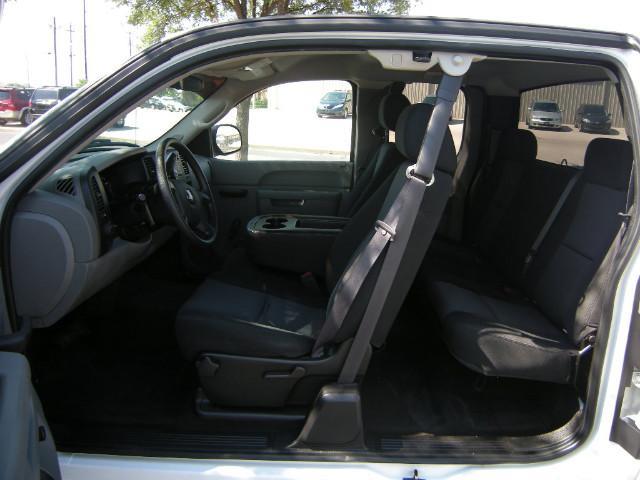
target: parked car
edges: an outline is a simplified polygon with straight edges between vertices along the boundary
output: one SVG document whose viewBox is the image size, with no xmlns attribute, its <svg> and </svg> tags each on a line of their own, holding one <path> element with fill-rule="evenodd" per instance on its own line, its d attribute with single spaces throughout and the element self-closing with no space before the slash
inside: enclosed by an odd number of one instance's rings
<svg viewBox="0 0 640 480">
<path fill-rule="evenodd" d="M 529 108 L 526 117 L 526 123 L 529 128 L 541 128 L 562 129 L 562 111 L 557 102 L 550 100 L 539 100 L 533 102 Z"/>
<path fill-rule="evenodd" d="M 576 111 L 574 119 L 574 127 L 586 132 L 609 132 L 611 128 L 611 114 L 606 112 L 604 105 L 598 104 L 582 104 Z"/>
<path fill-rule="evenodd" d="M 598 31 L 428 18 L 302 16 L 275 17 L 206 26 L 165 39 L 59 105 L 0 150 L 1 284 L 0 313 L 0 477 L 11 479 L 190 480 L 357 479 L 388 480 L 637 479 L 640 468 L 640 316 L 637 297 L 640 272 L 640 182 L 640 124 L 631 118 L 621 138 L 593 138 L 576 148 L 576 134 L 538 135 L 517 127 L 524 92 L 554 85 L 617 81 L 622 109 L 630 115 L 640 110 L 640 51 L 633 36 Z M 111 124 L 165 86 L 177 83 L 200 103 L 186 115 L 147 111 L 140 135 L 104 137 Z M 312 116 L 316 98 L 298 84 L 330 80 L 349 82 L 355 90 L 352 121 L 318 121 Z M 239 128 L 219 122 L 253 93 L 291 82 L 300 108 L 237 113 Z M 440 84 L 436 106 L 412 102 L 392 85 L 416 82 Z M 467 110 L 459 156 L 447 119 L 462 86 Z M 561 154 L 579 150 L 580 164 L 547 161 L 545 149 Z M 343 137 L 350 153 L 346 160 L 334 161 L 332 135 Z M 377 134 L 378 127 L 395 133 L 394 141 Z M 263 158 L 250 156 L 263 147 Z"/>
<path fill-rule="evenodd" d="M 164 109 L 173 112 L 186 112 L 190 109 L 186 106 L 174 98 L 170 97 L 162 97 L 158 99 L 160 103 Z"/>
<path fill-rule="evenodd" d="M 316 109 L 317 116 L 320 118 L 325 117 L 335 117 L 346 118 L 352 113 L 352 95 L 350 91 L 337 90 L 326 93 L 321 99 Z"/>
<path fill-rule="evenodd" d="M 160 109 L 165 109 L 165 106 L 161 100 L 156 97 L 151 97 L 149 98 L 143 102 L 142 107 L 144 108 L 155 109 L 162 110 Z"/>
<path fill-rule="evenodd" d="M 29 107 L 29 102 L 31 94 L 33 90 L 29 89 L 8 87 L 0 87 L 0 124 L 3 124 L 7 122 L 20 122 L 25 126 L 27 123 L 27 114 Z"/>
<path fill-rule="evenodd" d="M 27 116 L 27 124 L 30 123 L 43 115 L 56 105 L 78 89 L 75 87 L 48 86 L 35 89 L 31 97 L 29 110 Z"/>
</svg>

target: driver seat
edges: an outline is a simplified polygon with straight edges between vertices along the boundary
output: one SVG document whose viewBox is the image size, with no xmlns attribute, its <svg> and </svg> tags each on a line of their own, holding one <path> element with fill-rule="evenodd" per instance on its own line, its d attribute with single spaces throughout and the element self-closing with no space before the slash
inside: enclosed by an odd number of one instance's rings
<svg viewBox="0 0 640 480">
<path fill-rule="evenodd" d="M 369 273 L 339 329 L 329 338 L 322 334 L 327 308 L 327 298 L 312 299 L 286 294 L 273 294 L 272 291 L 287 292 L 286 277 L 273 277 L 272 281 L 281 284 L 274 288 L 268 285 L 261 288 L 249 287 L 214 278 L 207 278 L 177 314 L 176 331 L 179 346 L 186 360 L 195 362 L 204 392 L 211 402 L 220 406 L 275 407 L 287 404 L 305 404 L 311 402 L 321 386 L 337 377 L 362 317 L 381 264 L 379 259 Z M 432 105 L 416 104 L 405 109 L 398 120 L 395 145 L 406 160 L 375 191 L 336 239 L 327 261 L 325 282 L 328 291 L 332 291 L 342 276 L 349 274 L 348 264 L 355 252 L 364 246 L 367 235 L 373 230 L 376 220 L 384 216 L 406 180 L 406 168 L 417 160 L 425 130 L 433 109 Z M 457 159 L 451 133 L 447 131 L 440 153 L 436 170 L 437 181 L 425 193 L 423 205 L 444 205 L 449 197 Z M 425 208 L 426 222 L 440 222 L 441 209 Z M 318 345 L 318 337 L 325 339 Z"/>
</svg>

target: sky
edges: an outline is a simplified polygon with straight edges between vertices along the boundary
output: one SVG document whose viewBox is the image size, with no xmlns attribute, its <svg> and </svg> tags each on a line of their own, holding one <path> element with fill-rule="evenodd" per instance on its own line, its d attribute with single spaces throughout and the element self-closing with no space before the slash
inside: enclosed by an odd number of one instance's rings
<svg viewBox="0 0 640 480">
<path fill-rule="evenodd" d="M 32 86 L 51 85 L 55 83 L 52 24 L 55 16 L 57 25 L 58 83 L 69 85 L 73 73 L 73 84 L 84 77 L 83 20 L 83 0 L 12 0 L 6 3 L 0 23 L 0 84 L 13 83 L 28 84 Z M 415 0 L 410 10 L 411 15 L 436 16 L 450 18 L 465 18 L 588 28 L 601 30 L 633 32 L 640 38 L 640 0 L 620 0 L 609 2 L 590 0 L 539 0 L 533 1 L 513 0 Z M 86 0 L 88 80 L 93 81 L 109 73 L 129 58 L 129 36 L 131 35 L 132 53 L 137 53 L 143 30 L 127 24 L 128 10 L 117 6 L 110 0 Z M 71 24 L 72 73 L 70 67 L 69 28 Z"/>
<path fill-rule="evenodd" d="M 6 3 L 0 23 L 0 85 L 12 82 L 34 86 L 51 85 L 55 84 L 55 74 L 53 48 L 53 17 L 57 19 L 58 81 L 59 85 L 69 85 L 71 72 L 73 76 L 73 84 L 84 78 L 83 17 L 83 0 L 13 0 Z M 128 11 L 119 7 L 109 0 L 86 0 L 86 10 L 88 73 L 89 81 L 98 79 L 112 71 L 129 58 L 129 34 L 131 31 L 133 55 L 138 49 L 138 44 L 143 32 L 127 23 Z M 73 72 L 70 68 L 69 28 L 71 24 L 73 31 L 71 35 Z"/>
</svg>

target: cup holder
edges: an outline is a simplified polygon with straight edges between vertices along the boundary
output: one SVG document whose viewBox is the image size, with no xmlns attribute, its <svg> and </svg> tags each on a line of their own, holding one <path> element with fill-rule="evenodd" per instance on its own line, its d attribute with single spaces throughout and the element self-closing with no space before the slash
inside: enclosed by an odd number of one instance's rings
<svg viewBox="0 0 640 480">
<path fill-rule="evenodd" d="M 281 229 L 285 228 L 287 222 L 286 218 L 280 218 L 276 217 L 274 218 L 269 218 L 264 222 L 263 227 L 265 229 L 272 230 Z"/>
</svg>

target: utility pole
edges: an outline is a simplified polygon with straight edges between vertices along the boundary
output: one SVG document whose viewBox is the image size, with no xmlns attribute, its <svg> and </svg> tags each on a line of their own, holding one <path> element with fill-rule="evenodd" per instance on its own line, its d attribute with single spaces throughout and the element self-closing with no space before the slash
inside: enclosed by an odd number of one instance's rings
<svg viewBox="0 0 640 480">
<path fill-rule="evenodd" d="M 129 53 L 130 58 L 132 55 L 132 44 L 131 31 L 129 31 L 128 34 Z"/>
<path fill-rule="evenodd" d="M 55 85 L 56 86 L 58 86 L 58 69 L 57 46 L 57 32 L 56 17 L 53 17 L 53 47 L 54 63 Z"/>
<path fill-rule="evenodd" d="M 70 73 L 70 81 L 69 85 L 73 87 L 73 53 L 72 40 L 72 36 L 73 30 L 72 25 L 70 22 L 68 30 L 69 34 L 69 51 Z"/>
<path fill-rule="evenodd" d="M 84 59 L 84 67 L 85 81 L 88 81 L 88 74 L 87 51 L 87 38 L 86 15 L 86 0 L 83 0 L 83 37 Z"/>
</svg>

